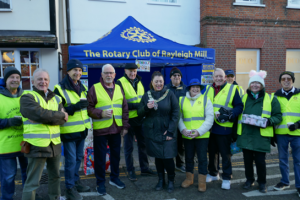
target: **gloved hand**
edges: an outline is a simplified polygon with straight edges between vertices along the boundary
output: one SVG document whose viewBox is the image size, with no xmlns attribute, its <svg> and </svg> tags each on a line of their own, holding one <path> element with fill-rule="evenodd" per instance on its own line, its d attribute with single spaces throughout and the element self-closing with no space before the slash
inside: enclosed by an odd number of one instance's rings
<svg viewBox="0 0 300 200">
<path fill-rule="evenodd" d="M 23 124 L 21 123 L 23 123 L 21 118 L 9 118 L 8 121 L 8 127 L 15 126 L 19 126 Z"/>
<path fill-rule="evenodd" d="M 275 145 L 276 141 L 276 138 L 274 137 L 272 137 L 270 143 L 273 147 L 276 147 L 276 143 Z"/>
<path fill-rule="evenodd" d="M 226 109 L 223 107 L 222 107 L 219 109 L 220 115 L 228 115 L 229 116 L 231 112 L 231 111 Z"/>
<path fill-rule="evenodd" d="M 298 122 L 295 123 L 289 126 L 288 127 L 290 131 L 294 131 L 298 129 L 299 127 L 299 126 Z"/>
<path fill-rule="evenodd" d="M 264 129 L 271 125 L 270 119 L 268 118 L 264 118 L 267 119 L 266 127 L 260 127 Z"/>
<path fill-rule="evenodd" d="M 76 103 L 77 104 L 72 105 L 74 110 L 76 111 L 84 108 L 88 107 L 89 103 L 87 100 L 83 100 Z"/>
<path fill-rule="evenodd" d="M 229 120 L 229 116 L 224 115 L 220 115 L 217 119 L 218 122 L 223 123 L 227 122 Z"/>
</svg>

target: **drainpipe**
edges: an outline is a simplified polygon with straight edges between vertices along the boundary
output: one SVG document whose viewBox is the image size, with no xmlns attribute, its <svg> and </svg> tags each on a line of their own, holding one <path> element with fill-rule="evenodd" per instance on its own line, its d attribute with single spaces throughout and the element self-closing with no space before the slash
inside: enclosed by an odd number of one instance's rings
<svg viewBox="0 0 300 200">
<path fill-rule="evenodd" d="M 67 23 L 66 21 L 67 25 L 67 38 L 68 48 L 71 44 L 71 35 L 70 20 L 70 11 L 69 4 L 69 0 L 66 0 L 66 19 Z"/>
</svg>

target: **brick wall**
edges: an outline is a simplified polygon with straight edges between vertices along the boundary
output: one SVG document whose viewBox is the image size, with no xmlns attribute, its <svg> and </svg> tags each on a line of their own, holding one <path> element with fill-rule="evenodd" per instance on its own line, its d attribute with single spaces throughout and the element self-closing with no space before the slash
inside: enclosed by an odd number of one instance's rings
<svg viewBox="0 0 300 200">
<path fill-rule="evenodd" d="M 273 92 L 280 87 L 278 81 L 278 77 L 281 72 L 285 70 L 286 60 L 286 49 L 291 48 L 300 48 L 300 10 L 290 9 L 286 9 L 287 0 L 264 0 L 265 8 L 257 7 L 233 6 L 233 0 L 224 0 L 220 1 L 214 0 L 201 0 L 201 42 L 202 46 L 216 49 L 216 66 L 225 69 L 236 69 L 236 49 L 241 48 L 256 48 L 260 49 L 260 69 L 268 71 L 268 75 L 265 81 L 267 92 Z"/>
</svg>

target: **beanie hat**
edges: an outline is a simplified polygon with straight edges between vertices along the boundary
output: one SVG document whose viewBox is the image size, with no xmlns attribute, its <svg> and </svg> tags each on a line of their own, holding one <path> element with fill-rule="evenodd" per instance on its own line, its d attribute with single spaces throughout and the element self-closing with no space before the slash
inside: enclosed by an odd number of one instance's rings
<svg viewBox="0 0 300 200">
<path fill-rule="evenodd" d="M 17 74 L 20 75 L 20 79 L 21 78 L 21 74 L 19 70 L 18 70 L 14 67 L 7 67 L 4 71 L 4 82 L 6 83 L 7 80 L 9 76 L 13 74 Z"/>
<path fill-rule="evenodd" d="M 284 71 L 286 72 L 282 72 L 279 77 L 279 82 L 281 82 L 281 77 L 286 74 L 291 76 L 293 82 L 294 84 L 295 78 L 294 73 L 290 71 Z"/>
<path fill-rule="evenodd" d="M 69 71 L 73 69 L 74 68 L 81 68 L 83 71 L 83 65 L 80 60 L 76 59 L 72 59 L 68 61 L 67 66 L 67 71 Z"/>
<path fill-rule="evenodd" d="M 176 67 L 173 67 L 170 72 L 170 77 L 174 75 L 175 73 L 179 73 L 182 77 L 182 74 L 180 70 Z"/>
<path fill-rule="evenodd" d="M 261 70 L 258 72 L 254 71 L 256 70 L 251 70 L 249 74 L 250 79 L 248 85 L 250 88 L 250 84 L 253 82 L 258 82 L 262 84 L 263 86 L 264 88 L 265 86 L 264 78 L 265 79 L 267 75 L 267 72 L 262 70 Z"/>
</svg>

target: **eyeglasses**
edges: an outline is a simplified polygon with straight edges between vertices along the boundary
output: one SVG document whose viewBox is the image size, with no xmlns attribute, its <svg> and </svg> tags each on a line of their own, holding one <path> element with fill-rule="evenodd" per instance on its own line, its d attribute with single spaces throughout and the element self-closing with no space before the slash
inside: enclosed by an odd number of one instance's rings
<svg viewBox="0 0 300 200">
<path fill-rule="evenodd" d="M 291 81 L 293 79 L 289 78 L 281 78 L 281 81 Z"/>
<path fill-rule="evenodd" d="M 180 77 L 182 76 L 178 74 L 176 74 L 172 76 L 176 77 Z"/>
<path fill-rule="evenodd" d="M 112 75 L 116 73 L 114 72 L 101 72 L 104 73 L 106 75 Z"/>
</svg>

